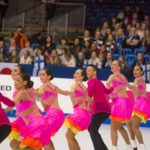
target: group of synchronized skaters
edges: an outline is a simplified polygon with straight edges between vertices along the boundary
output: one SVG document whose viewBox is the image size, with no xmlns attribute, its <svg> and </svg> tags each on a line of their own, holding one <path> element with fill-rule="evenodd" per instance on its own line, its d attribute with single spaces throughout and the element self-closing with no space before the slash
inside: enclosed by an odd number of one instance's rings
<svg viewBox="0 0 150 150">
<path fill-rule="evenodd" d="M 0 143 L 8 136 L 10 141 L 10 145 L 13 150 L 54 150 L 55 146 L 50 138 L 55 135 L 63 125 L 67 128 L 66 136 L 68 144 L 69 150 L 80 150 L 80 147 L 75 137 L 77 133 L 88 129 L 93 144 L 94 150 L 108 150 L 107 147 L 98 131 L 101 125 L 107 118 L 111 118 L 111 137 L 112 145 L 111 150 L 118 150 L 118 132 L 120 132 L 126 144 L 126 150 L 146 150 L 141 132 L 139 128 L 141 122 L 147 123 L 146 122 L 150 116 L 150 101 L 146 93 L 146 84 L 142 77 L 144 72 L 141 66 L 134 66 L 134 73 L 135 78 L 134 83 L 130 86 L 125 76 L 121 72 L 121 63 L 118 61 L 113 61 L 111 68 L 113 73 L 106 82 L 106 88 L 104 85 L 97 77 L 98 70 L 95 65 L 90 65 L 84 70 L 79 69 L 75 71 L 74 76 L 73 74 L 74 83 L 71 87 L 71 91 L 66 91 L 59 88 L 51 82 L 54 77 L 50 69 L 42 69 L 40 72 L 40 79 L 43 85 L 37 89 L 33 89 L 33 83 L 30 79 L 30 75 L 20 66 L 15 66 L 12 70 L 11 76 L 14 81 L 15 90 L 13 96 L 13 101 L 1 94 L 0 95 L 0 102 L 1 102 L 8 106 L 4 111 L 0 104 Z M 65 116 L 58 103 L 58 94 L 69 95 L 72 102 L 74 110 L 72 114 Z M 6 114 L 6 112 L 11 111 L 16 106 L 16 120 L 10 123 Z M 46 113 L 44 116 L 36 104 L 36 100 L 40 101 Z M 132 89 L 134 96 L 134 98 L 129 97 L 126 88 Z M 129 136 L 123 125 L 125 123 L 129 132 Z M 87 87 L 85 87 L 83 83 L 88 78 Z M 106 96 L 107 94 L 111 100 L 111 104 Z M 135 138 L 138 142 L 137 145 Z"/>
</svg>

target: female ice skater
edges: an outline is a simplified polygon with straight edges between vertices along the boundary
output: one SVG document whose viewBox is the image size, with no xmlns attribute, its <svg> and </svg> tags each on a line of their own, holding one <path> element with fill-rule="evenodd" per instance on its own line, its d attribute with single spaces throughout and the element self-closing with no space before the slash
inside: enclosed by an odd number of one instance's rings
<svg viewBox="0 0 150 150">
<path fill-rule="evenodd" d="M 63 124 L 65 119 L 65 116 L 59 105 L 58 100 L 58 92 L 59 94 L 68 95 L 72 93 L 68 91 L 64 91 L 60 89 L 55 85 L 50 82 L 53 78 L 52 72 L 48 69 L 42 69 L 40 72 L 40 79 L 43 84 L 39 89 L 38 91 L 38 95 L 41 100 L 42 106 L 43 106 L 45 111 L 46 111 L 45 119 L 47 119 L 49 123 L 50 128 L 51 126 L 51 131 L 52 131 L 51 135 L 54 136 L 57 131 L 58 133 L 58 131 Z M 44 148 L 47 149 L 54 150 L 54 146 L 51 140 L 51 143 L 46 147 Z"/>
<path fill-rule="evenodd" d="M 8 106 L 9 107 L 14 107 L 15 105 L 15 103 L 8 98 L 4 96 L 0 93 L 0 143 L 2 143 L 4 139 L 8 136 L 11 131 L 11 127 L 10 122 L 5 112 L 2 108 L 1 103 L 2 103 Z"/>
<path fill-rule="evenodd" d="M 89 97 L 93 98 L 90 100 L 92 101 L 90 105 L 91 113 L 92 113 L 92 117 L 91 122 L 88 129 L 93 143 L 94 147 L 95 150 L 108 150 L 107 146 L 105 144 L 102 139 L 102 138 L 98 132 L 99 129 L 102 123 L 109 117 L 111 110 L 110 105 L 105 96 L 105 94 L 110 94 L 113 90 L 113 88 L 107 89 L 102 82 L 98 79 L 97 78 L 97 71 L 98 73 L 96 66 L 92 65 L 89 65 L 86 70 L 87 76 L 89 80 L 88 83 L 88 89 L 87 87 Z"/>
<path fill-rule="evenodd" d="M 86 80 L 86 72 L 82 70 L 78 69 L 75 73 L 74 75 L 74 79 L 75 83 L 72 85 L 71 90 L 73 92 L 73 96 L 72 94 L 71 98 L 73 105 L 74 109 L 74 113 L 66 117 L 64 126 L 68 128 L 66 135 L 67 141 L 68 141 L 68 145 L 70 150 L 80 150 L 80 147 L 76 139 L 75 138 L 76 134 L 81 131 L 88 129 L 89 123 L 90 125 L 91 116 L 89 111 L 87 107 L 87 97 L 88 99 L 87 90 L 85 86 L 84 86 L 82 82 Z"/>
<path fill-rule="evenodd" d="M 49 144 L 50 136 L 51 136 L 50 133 L 51 131 L 48 122 L 44 118 L 38 108 L 35 102 L 36 95 L 34 90 L 29 90 L 27 89 L 31 89 L 33 85 L 33 83 L 30 79 L 30 76 L 26 73 L 22 73 L 16 77 L 15 80 L 15 89 L 17 90 L 15 93 L 14 97 L 14 101 L 16 104 L 16 110 L 18 117 L 21 117 L 25 123 L 26 126 L 21 127 L 19 132 L 23 137 L 20 147 L 23 149 L 38 150 L 42 150 L 42 147 Z"/>
<path fill-rule="evenodd" d="M 144 150 L 147 148 L 145 148 L 143 139 L 142 134 L 139 128 L 141 122 L 146 123 L 149 118 L 150 118 L 150 101 L 148 97 L 147 98 L 146 89 L 146 84 L 142 77 L 144 73 L 143 68 L 140 66 L 135 66 L 134 69 L 134 74 L 135 78 L 133 86 L 134 86 L 134 93 L 136 101 L 133 109 L 132 118 L 132 125 L 134 133 L 140 145 L 140 150 Z"/>
<path fill-rule="evenodd" d="M 13 150 L 18 150 L 19 148 L 20 143 L 22 139 L 22 136 L 20 134 L 21 127 L 22 129 L 25 125 L 26 127 L 24 120 L 23 121 L 22 117 L 15 116 L 18 118 L 16 120 L 11 123 L 11 132 L 8 137 L 10 141 L 10 145 Z M 24 73 L 25 72 L 24 68 L 18 65 L 17 65 L 12 68 L 11 77 L 13 80 L 13 82 L 20 73 Z M 13 110 L 9 108 L 5 111 L 10 111 Z"/>
<path fill-rule="evenodd" d="M 127 123 L 130 121 L 132 113 L 133 105 L 133 101 L 132 99 L 131 101 L 126 92 L 126 88 L 128 83 L 126 78 L 125 77 L 125 76 L 120 73 L 121 67 L 121 63 L 118 61 L 113 61 L 111 68 L 111 69 L 113 73 L 109 78 L 107 81 L 107 87 L 113 86 L 114 88 L 114 90 L 111 96 L 113 103 L 112 103 L 110 119 L 111 119 L 111 134 L 112 146 L 112 150 L 118 150 L 117 144 L 118 138 L 117 130 L 118 132 L 118 129 L 121 133 L 126 143 L 126 150 L 130 150 L 132 149 L 128 135 L 126 131 L 123 127 L 122 125 L 123 123 Z"/>
</svg>

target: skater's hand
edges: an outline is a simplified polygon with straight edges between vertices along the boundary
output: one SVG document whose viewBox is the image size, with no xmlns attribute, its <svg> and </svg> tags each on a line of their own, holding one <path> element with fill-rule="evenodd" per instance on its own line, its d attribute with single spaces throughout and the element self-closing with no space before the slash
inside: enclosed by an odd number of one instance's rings
<svg viewBox="0 0 150 150">
<path fill-rule="evenodd" d="M 6 113 L 11 112 L 12 113 L 13 108 L 12 107 L 8 107 L 4 110 L 5 112 Z"/>
</svg>

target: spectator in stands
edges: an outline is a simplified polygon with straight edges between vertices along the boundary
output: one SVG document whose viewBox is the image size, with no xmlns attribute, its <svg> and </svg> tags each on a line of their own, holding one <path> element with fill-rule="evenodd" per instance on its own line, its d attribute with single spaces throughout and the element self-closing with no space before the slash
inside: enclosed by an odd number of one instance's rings
<svg viewBox="0 0 150 150">
<path fill-rule="evenodd" d="M 23 64 L 32 64 L 32 58 L 29 51 L 27 50 L 26 49 L 20 58 L 20 62 L 18 63 Z"/>
<path fill-rule="evenodd" d="M 75 57 L 77 57 L 79 52 L 83 51 L 82 50 L 82 48 L 81 43 L 79 38 L 75 38 L 74 41 L 73 45 L 71 49 L 72 55 L 73 53 Z"/>
<path fill-rule="evenodd" d="M 91 55 L 91 59 L 90 57 L 88 64 L 98 66 L 99 62 L 99 59 L 97 55 L 96 51 L 92 51 Z"/>
<path fill-rule="evenodd" d="M 118 29 L 118 32 L 116 34 L 116 38 L 115 36 L 116 40 L 116 49 L 117 51 L 116 52 L 120 51 L 122 48 L 124 43 L 125 37 L 124 32 L 122 28 Z"/>
<path fill-rule="evenodd" d="M 135 27 L 132 27 L 128 38 L 126 39 L 127 47 L 132 49 L 133 51 L 135 48 L 139 48 L 140 40 L 140 38 L 138 34 L 137 36 L 136 29 Z"/>
<path fill-rule="evenodd" d="M 18 25 L 17 30 L 13 37 L 15 39 L 16 43 L 19 48 L 24 48 L 25 47 L 25 43 L 28 39 L 27 36 L 23 33 L 23 29 L 20 25 L 19 27 Z"/>
<path fill-rule="evenodd" d="M 37 47 L 36 50 L 35 54 L 34 63 L 33 76 L 38 76 L 39 75 L 39 71 L 44 68 L 45 64 L 44 53 L 43 49 L 41 47 Z"/>
<path fill-rule="evenodd" d="M 99 62 L 97 68 L 100 69 L 102 68 L 102 64 L 104 63 L 104 58 L 102 53 L 99 53 L 98 59 L 99 57 Z"/>
<path fill-rule="evenodd" d="M 149 30 L 150 27 L 150 17 L 147 13 L 144 17 L 144 22 Z"/>
<path fill-rule="evenodd" d="M 137 34 L 139 35 L 140 39 L 141 42 L 142 40 L 144 37 L 144 36 L 146 29 L 146 25 L 143 21 L 141 24 L 141 26 L 139 30 L 137 30 Z"/>
<path fill-rule="evenodd" d="M 123 74 L 127 77 L 128 81 L 131 77 L 132 73 L 132 69 L 130 69 L 126 61 L 125 61 L 123 56 L 120 56 L 118 59 L 120 63 L 121 61 L 122 67 L 122 72 L 121 70 L 122 74 Z"/>
<path fill-rule="evenodd" d="M 98 43 L 94 42 L 91 44 L 91 48 L 90 51 L 93 52 L 93 51 L 98 52 L 100 50 L 97 48 L 97 44 Z"/>
<path fill-rule="evenodd" d="M 19 61 L 18 55 L 16 50 L 15 49 L 13 50 L 12 51 L 9 56 L 8 61 L 8 62 L 13 63 L 18 63 Z"/>
<path fill-rule="evenodd" d="M 91 55 L 91 50 L 90 52 L 91 48 L 91 43 L 89 41 L 85 41 L 87 42 L 84 42 L 83 50 L 85 53 L 85 59 L 90 59 Z"/>
<path fill-rule="evenodd" d="M 143 53 L 139 52 L 137 55 L 137 60 L 133 63 L 132 68 L 133 68 L 137 65 L 138 65 L 142 66 L 146 64 L 145 59 L 144 61 Z"/>
<path fill-rule="evenodd" d="M 76 67 L 83 67 L 84 65 L 84 61 L 85 61 L 84 57 L 84 53 L 83 52 L 79 52 L 77 57 L 76 60 Z"/>
<path fill-rule="evenodd" d="M 134 13 L 133 11 L 131 24 L 133 26 L 135 26 L 138 21 L 138 15 L 135 11 Z"/>
<path fill-rule="evenodd" d="M 8 55 L 10 55 L 14 49 L 17 53 L 19 52 L 19 48 L 17 47 L 16 42 L 14 38 L 11 38 L 10 40 L 10 44 L 8 48 Z"/>
<path fill-rule="evenodd" d="M 54 48 L 51 52 L 51 55 L 47 63 L 48 65 L 61 66 L 62 64 L 62 62 L 59 56 L 58 55 L 56 50 Z"/>
<path fill-rule="evenodd" d="M 94 42 L 95 42 L 98 49 L 100 49 L 103 44 L 105 44 L 105 40 L 104 39 L 101 35 L 101 33 L 100 29 L 97 29 L 95 32 Z"/>
<path fill-rule="evenodd" d="M 56 48 L 55 44 L 53 43 L 53 39 L 52 35 L 48 35 L 46 39 L 46 41 L 43 47 L 44 53 L 46 52 L 46 53 L 50 54 L 52 50 Z"/>
<path fill-rule="evenodd" d="M 117 19 L 114 15 L 111 20 L 111 28 L 113 32 L 115 30 L 115 26 L 117 22 Z"/>
<path fill-rule="evenodd" d="M 67 67 L 75 67 L 76 65 L 75 58 L 71 53 L 69 49 L 66 49 L 63 57 L 62 58 L 62 64 Z"/>
<path fill-rule="evenodd" d="M 90 33 L 90 31 L 89 30 L 85 30 L 84 33 L 83 40 L 84 42 L 89 41 L 91 40 Z"/>
<path fill-rule="evenodd" d="M 146 52 L 144 53 L 149 54 L 150 54 L 150 30 L 148 28 L 145 32 L 144 37 L 142 41 L 142 45 L 146 50 Z"/>
<path fill-rule="evenodd" d="M 68 42 L 67 38 L 63 37 L 62 37 L 58 46 L 57 47 L 57 52 L 59 56 L 62 56 L 64 53 L 64 49 L 68 49 L 69 48 L 68 43 Z"/>
<path fill-rule="evenodd" d="M 123 56 L 121 56 L 118 58 L 119 62 L 123 63 L 122 64 L 122 69 L 127 68 L 128 68 L 128 65 L 126 61 L 125 61 Z"/>
<path fill-rule="evenodd" d="M 4 62 L 4 56 L 2 51 L 0 51 L 0 62 Z"/>
<path fill-rule="evenodd" d="M 46 42 L 44 44 L 43 48 L 46 62 L 50 59 L 51 55 L 51 51 L 56 48 L 55 44 L 53 43 L 53 39 L 51 35 L 48 35 L 46 38 Z"/>
<path fill-rule="evenodd" d="M 46 60 L 50 58 L 51 52 L 52 50 L 56 48 L 55 44 L 53 43 L 53 39 L 51 35 L 48 35 L 46 38 L 46 40 L 43 46 L 44 53 L 45 57 Z"/>
<path fill-rule="evenodd" d="M 107 57 L 106 61 L 102 64 L 102 68 L 109 69 L 110 69 L 113 61 L 113 57 L 112 52 L 107 52 Z"/>
<path fill-rule="evenodd" d="M 60 45 L 59 43 L 58 48 L 62 49 L 70 47 L 68 45 L 68 39 L 66 37 L 62 37 L 60 41 Z"/>
<path fill-rule="evenodd" d="M 22 57 L 24 54 L 24 52 L 28 51 L 32 57 L 33 55 L 33 51 L 35 51 L 31 48 L 30 41 L 26 41 L 25 44 L 25 48 L 21 49 L 19 55 L 19 57 Z"/>
<path fill-rule="evenodd" d="M 8 52 L 7 53 L 7 48 L 5 47 L 4 40 L 1 40 L 0 38 L 0 49 L 1 59 L 0 59 L 2 63 L 2 59 L 4 63 L 4 61 L 7 61 L 7 59 L 5 59 Z"/>
<path fill-rule="evenodd" d="M 129 23 L 129 20 L 126 16 L 123 21 L 122 27 L 125 32 Z"/>
<path fill-rule="evenodd" d="M 105 42 L 107 39 L 107 32 L 106 34 L 107 29 L 102 28 L 101 31 L 101 35 Z"/>
<path fill-rule="evenodd" d="M 107 38 L 107 28 L 109 28 L 109 24 L 108 21 L 104 21 L 103 25 L 102 26 L 101 32 L 102 36 L 104 39 L 105 41 Z"/>
<path fill-rule="evenodd" d="M 112 32 L 111 28 L 107 28 L 106 31 L 107 37 L 112 34 Z"/>
<path fill-rule="evenodd" d="M 109 24 L 108 21 L 104 21 L 102 27 L 103 30 L 107 30 L 105 29 L 109 28 Z"/>
<path fill-rule="evenodd" d="M 106 46 L 104 45 L 102 45 L 100 50 L 99 55 L 103 55 L 102 56 L 103 59 L 101 60 L 106 61 L 107 57 L 107 55 Z"/>
<path fill-rule="evenodd" d="M 36 47 L 34 50 L 32 56 L 33 54 L 33 59 L 38 56 L 38 51 L 39 47 Z"/>
<path fill-rule="evenodd" d="M 111 52 L 115 52 L 116 50 L 116 43 L 114 38 L 112 34 L 108 35 L 108 37 L 106 43 L 106 50 Z"/>
<path fill-rule="evenodd" d="M 131 24 L 128 24 L 126 29 L 125 30 L 125 37 L 129 37 L 131 30 L 132 27 Z"/>
<path fill-rule="evenodd" d="M 115 28 L 112 34 L 114 35 L 112 36 L 116 36 L 116 35 L 118 31 L 121 27 L 121 23 L 119 22 L 118 22 L 115 24 Z"/>
</svg>

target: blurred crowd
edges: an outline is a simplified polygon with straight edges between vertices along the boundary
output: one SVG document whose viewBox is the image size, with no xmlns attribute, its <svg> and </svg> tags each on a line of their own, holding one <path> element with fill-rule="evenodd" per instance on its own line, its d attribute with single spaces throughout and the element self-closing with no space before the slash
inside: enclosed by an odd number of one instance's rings
<svg viewBox="0 0 150 150">
<path fill-rule="evenodd" d="M 130 10 L 130 6 L 126 6 L 125 9 L 116 16 L 113 16 L 111 20 L 107 20 L 103 22 L 102 26 L 96 28 L 94 31 L 89 29 L 85 29 L 83 34 L 79 36 L 74 37 L 74 39 L 67 39 L 67 37 L 63 37 L 58 40 L 54 42 L 52 35 L 47 36 L 42 38 L 42 42 L 33 42 L 24 32 L 22 27 L 18 26 L 16 31 L 9 40 L 10 41 L 5 41 L 3 37 L 0 40 L 0 62 L 9 62 L 13 63 L 26 64 L 43 63 L 47 65 L 51 65 L 73 67 L 85 67 L 91 64 L 97 65 L 98 68 L 103 68 L 110 69 L 111 64 L 114 59 L 118 59 L 122 62 L 122 66 L 126 71 L 129 70 L 138 64 L 141 65 L 150 64 L 150 18 L 149 14 L 145 14 L 138 5 L 134 10 Z"/>
</svg>

